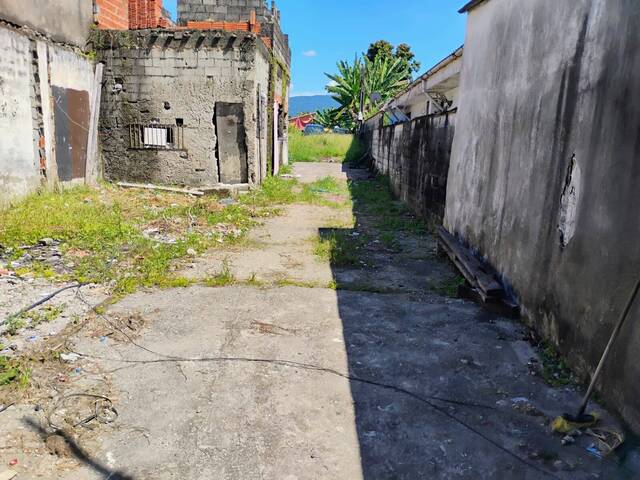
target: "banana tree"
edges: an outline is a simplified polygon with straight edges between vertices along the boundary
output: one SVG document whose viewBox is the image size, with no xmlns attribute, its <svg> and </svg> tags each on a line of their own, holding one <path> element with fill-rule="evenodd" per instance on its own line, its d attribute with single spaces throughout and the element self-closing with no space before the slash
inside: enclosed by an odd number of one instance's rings
<svg viewBox="0 0 640 480">
<path fill-rule="evenodd" d="M 334 74 L 326 74 L 332 82 L 325 88 L 339 104 L 338 113 L 354 123 L 357 121 L 360 108 L 361 95 L 364 87 L 364 114 L 366 118 L 377 112 L 382 104 L 393 97 L 407 86 L 406 68 L 400 59 L 377 57 L 372 61 L 365 56 L 355 58 L 352 65 L 345 61 L 338 62 L 337 66 L 338 72 Z"/>
</svg>

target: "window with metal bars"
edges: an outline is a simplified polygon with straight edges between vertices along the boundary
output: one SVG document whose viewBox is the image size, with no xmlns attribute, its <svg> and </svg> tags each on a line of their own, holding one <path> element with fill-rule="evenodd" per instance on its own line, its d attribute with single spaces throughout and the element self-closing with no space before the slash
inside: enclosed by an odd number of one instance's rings
<svg viewBox="0 0 640 480">
<path fill-rule="evenodd" d="M 130 141 L 130 149 L 136 149 L 173 150 L 184 150 L 184 127 L 181 125 L 171 125 L 151 123 L 152 124 L 135 124 L 129 125 Z"/>
</svg>

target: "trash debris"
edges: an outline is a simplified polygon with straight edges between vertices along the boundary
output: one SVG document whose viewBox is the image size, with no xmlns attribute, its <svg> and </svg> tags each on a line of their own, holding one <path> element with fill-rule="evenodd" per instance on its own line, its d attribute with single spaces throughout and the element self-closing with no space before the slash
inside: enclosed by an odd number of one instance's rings
<svg viewBox="0 0 640 480">
<path fill-rule="evenodd" d="M 29 342 L 36 342 L 38 340 L 38 336 L 34 335 L 30 336 L 26 339 Z"/>
<path fill-rule="evenodd" d="M 63 353 L 59 356 L 63 361 L 69 363 L 73 363 L 77 361 L 80 357 L 81 356 L 75 353 Z"/>
<path fill-rule="evenodd" d="M 18 464 L 18 459 L 14 458 L 15 459 L 11 459 L 8 464 L 10 466 L 14 466 Z"/>
<path fill-rule="evenodd" d="M 99 339 L 101 343 L 106 344 L 108 340 L 108 337 L 104 336 L 101 336 Z"/>
<path fill-rule="evenodd" d="M 238 203 L 237 200 L 234 199 L 230 197 L 222 199 L 219 202 L 219 204 L 226 206 L 233 205 Z"/>
<path fill-rule="evenodd" d="M 517 397 L 512 399 L 512 408 L 517 411 L 524 414 L 532 416 L 544 416 L 544 414 L 533 405 L 527 398 L 523 397 Z"/>
<path fill-rule="evenodd" d="M 74 373 L 77 374 L 83 373 L 82 372 L 82 368 L 80 367 L 78 367 L 74 369 Z"/>
<path fill-rule="evenodd" d="M 588 435 L 596 439 L 597 443 L 591 444 L 586 450 L 599 458 L 603 458 L 609 455 L 625 442 L 625 437 L 623 433 L 612 429 L 604 428 L 587 428 L 585 432 Z"/>
<path fill-rule="evenodd" d="M 8 276 L 12 276 L 15 275 L 15 272 L 4 268 L 0 268 L 0 277 Z"/>
<path fill-rule="evenodd" d="M 566 436 L 562 438 L 561 443 L 563 445 L 570 445 L 576 442 L 574 437 L 570 435 L 566 435 Z"/>
<path fill-rule="evenodd" d="M 192 248 L 189 248 L 186 253 L 191 256 L 196 256 L 197 254 L 196 250 Z"/>
</svg>

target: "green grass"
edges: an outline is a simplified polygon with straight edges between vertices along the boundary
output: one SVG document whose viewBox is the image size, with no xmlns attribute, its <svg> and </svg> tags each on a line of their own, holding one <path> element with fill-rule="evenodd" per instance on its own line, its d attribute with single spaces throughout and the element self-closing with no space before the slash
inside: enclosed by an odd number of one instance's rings
<svg viewBox="0 0 640 480">
<path fill-rule="evenodd" d="M 16 382 L 21 387 L 25 387 L 29 384 L 30 378 L 30 371 L 20 360 L 8 358 L 9 357 L 0 356 L 0 386 L 5 386 Z"/>
<path fill-rule="evenodd" d="M 356 161 L 362 156 L 363 150 L 357 138 L 352 135 L 341 135 L 328 133 L 319 135 L 303 135 L 299 130 L 291 129 L 289 139 L 289 154 L 292 162 L 312 162 L 332 158 L 339 162 L 348 161 Z"/>
<path fill-rule="evenodd" d="M 362 247 L 364 242 L 362 236 L 356 237 L 352 236 L 350 230 L 343 230 L 325 229 L 319 236 L 314 238 L 314 254 L 320 259 L 330 262 L 332 266 L 349 266 L 356 265 L 359 260 L 359 251 Z"/>
<path fill-rule="evenodd" d="M 65 305 L 60 305 L 56 306 L 52 305 L 48 305 L 39 310 L 32 310 L 17 316 L 12 316 L 7 319 L 5 323 L 6 330 L 4 331 L 9 335 L 14 335 L 21 329 L 27 327 L 34 328 L 43 323 L 48 323 L 58 318 L 60 314 L 64 311 Z"/>
<path fill-rule="evenodd" d="M 221 287 L 231 285 L 237 282 L 235 277 L 231 271 L 228 262 L 224 260 L 223 264 L 222 269 L 218 274 L 213 277 L 209 277 L 203 280 L 204 285 L 211 287 Z"/>
<path fill-rule="evenodd" d="M 431 286 L 435 291 L 440 294 L 452 298 L 458 298 L 458 288 L 465 283 L 465 278 L 459 275 L 454 276 L 454 277 L 446 279 L 442 281 L 438 284 Z"/>
<path fill-rule="evenodd" d="M 279 215 L 278 206 L 297 202 L 332 205 L 338 204 L 323 197 L 324 193 L 347 193 L 346 186 L 328 177 L 309 185 L 300 185 L 297 180 L 278 177 L 268 177 L 262 186 L 239 198 L 238 203 L 222 207 L 215 195 L 196 198 L 171 193 L 140 190 L 126 190 L 107 185 L 94 189 L 79 187 L 57 192 L 34 194 L 8 209 L 0 211 L 0 246 L 13 249 L 12 259 L 18 258 L 24 253 L 19 246 L 36 244 L 40 239 L 48 237 L 62 241 L 60 247 L 65 263 L 74 262 L 72 273 L 58 275 L 49 265 L 35 262 L 18 269 L 18 274 L 61 280 L 102 283 L 113 282 L 115 295 L 129 294 L 141 286 L 184 287 L 191 283 L 185 278 L 175 278 L 172 268 L 176 261 L 189 257 L 190 250 L 199 253 L 211 248 L 243 241 L 247 231 L 265 217 Z M 150 228 L 160 229 L 161 233 L 171 236 L 176 242 L 166 243 L 143 233 Z M 220 232 L 234 232 L 226 235 Z"/>
<path fill-rule="evenodd" d="M 393 195 L 387 177 L 380 176 L 375 179 L 367 181 L 350 182 L 349 187 L 355 209 L 371 215 L 375 218 L 375 225 L 382 233 L 389 232 L 409 232 L 421 234 L 428 232 L 428 226 L 426 222 L 412 215 L 404 204 L 396 200 Z"/>
<path fill-rule="evenodd" d="M 571 372 L 569 368 L 564 361 L 562 357 L 551 343 L 544 341 L 540 347 L 540 354 L 542 362 L 542 377 L 550 386 L 565 386 L 574 382 Z"/>
</svg>

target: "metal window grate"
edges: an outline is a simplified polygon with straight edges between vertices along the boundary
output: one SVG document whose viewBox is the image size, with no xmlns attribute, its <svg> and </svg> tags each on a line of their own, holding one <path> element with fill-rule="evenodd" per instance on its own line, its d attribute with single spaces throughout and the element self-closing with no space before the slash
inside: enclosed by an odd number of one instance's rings
<svg viewBox="0 0 640 480">
<path fill-rule="evenodd" d="M 136 149 L 173 150 L 184 150 L 184 127 L 176 125 L 153 124 L 135 124 L 129 125 L 130 141 L 130 149 Z"/>
</svg>

